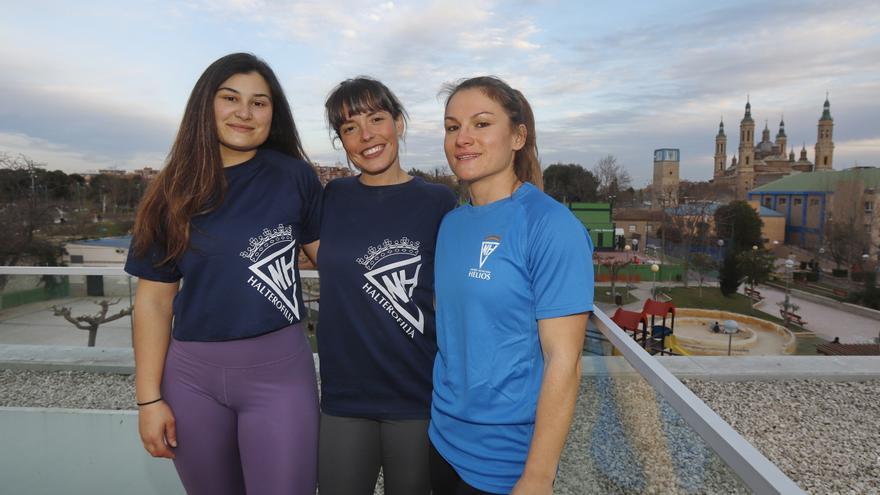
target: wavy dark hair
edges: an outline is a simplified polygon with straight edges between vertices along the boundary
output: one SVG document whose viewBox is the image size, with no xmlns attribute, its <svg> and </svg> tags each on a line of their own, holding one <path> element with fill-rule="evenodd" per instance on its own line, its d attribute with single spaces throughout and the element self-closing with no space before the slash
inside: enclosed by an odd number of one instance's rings
<svg viewBox="0 0 880 495">
<path fill-rule="evenodd" d="M 214 99 L 218 89 L 224 81 L 237 74 L 256 73 L 263 77 L 270 89 L 272 101 L 272 120 L 268 139 L 259 147 L 276 150 L 302 160 L 309 161 L 303 149 L 288 101 L 275 74 L 266 62 L 250 53 L 234 53 L 216 60 L 202 73 L 190 94 L 178 132 L 163 169 L 150 185 L 140 203 L 133 230 L 135 254 L 144 256 L 153 245 L 163 246 L 165 257 L 158 264 L 179 260 L 189 246 L 190 234 L 190 222 L 193 216 L 213 211 L 223 202 L 227 186 L 223 172 L 218 131 L 215 120 Z"/>
<path fill-rule="evenodd" d="M 331 140 L 340 139 L 339 129 L 349 116 L 370 112 L 385 111 L 389 112 L 395 121 L 400 117 L 404 119 L 405 128 L 408 121 L 408 114 L 399 100 L 389 88 L 379 81 L 367 76 L 360 76 L 340 82 L 331 92 L 325 103 L 325 114 L 330 130 Z"/>
<path fill-rule="evenodd" d="M 503 107 L 512 124 L 510 128 L 514 129 L 521 124 L 526 128 L 525 143 L 521 149 L 515 152 L 514 161 L 514 171 L 518 179 L 524 182 L 529 182 L 543 190 L 543 177 L 538 152 L 534 115 L 530 105 L 522 93 L 510 86 L 500 78 L 493 76 L 480 76 L 445 85 L 440 94 L 447 94 L 445 103 L 447 107 L 453 96 L 460 91 L 470 89 L 477 89 Z"/>
</svg>

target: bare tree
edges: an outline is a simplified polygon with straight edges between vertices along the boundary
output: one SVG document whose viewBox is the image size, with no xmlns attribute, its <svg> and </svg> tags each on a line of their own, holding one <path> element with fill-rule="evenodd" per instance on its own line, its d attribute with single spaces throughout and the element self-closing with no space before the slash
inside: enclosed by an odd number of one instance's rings
<svg viewBox="0 0 880 495">
<path fill-rule="evenodd" d="M 627 170 L 617 162 L 616 156 L 609 154 L 600 159 L 593 169 L 593 173 L 598 180 L 599 184 L 598 190 L 601 199 L 613 195 L 618 195 L 620 191 L 628 189 L 631 185 L 631 177 Z"/>
<path fill-rule="evenodd" d="M 682 249 L 681 254 L 683 262 L 683 276 L 684 286 L 688 287 L 692 245 L 707 245 L 710 228 L 710 219 L 712 215 L 713 204 L 708 202 L 701 203 L 692 203 L 681 205 L 675 208 L 670 216 L 671 230 L 676 231 L 680 234 L 680 245 Z"/>
<path fill-rule="evenodd" d="M 60 247 L 54 245 L 46 239 L 36 236 L 41 228 L 51 223 L 51 212 L 49 204 L 45 200 L 41 201 L 37 192 L 35 177 L 42 170 L 43 164 L 34 161 L 24 155 L 12 156 L 3 152 L 0 156 L 0 233 L 0 265 L 12 266 L 27 258 L 34 264 L 53 264 L 60 254 Z M 0 276 L 0 290 L 5 286 L 7 276 Z"/>
<path fill-rule="evenodd" d="M 868 252 L 870 241 L 865 225 L 863 202 L 864 194 L 864 183 L 856 177 L 856 180 L 837 182 L 832 200 L 832 213 L 828 222 L 828 249 L 838 268 L 838 270 L 844 262 L 851 273 L 853 265 L 861 262 L 861 254 Z"/>
<path fill-rule="evenodd" d="M 695 253 L 692 257 L 691 262 L 693 269 L 698 273 L 699 289 L 699 297 L 702 298 L 702 290 L 704 282 L 708 274 L 717 268 L 718 266 L 717 262 L 710 256 L 704 253 Z"/>
<path fill-rule="evenodd" d="M 100 325 L 116 320 L 131 314 L 133 310 L 131 306 L 116 313 L 108 316 L 109 307 L 119 303 L 119 299 L 109 300 L 93 301 L 102 308 L 98 313 L 91 315 L 72 316 L 71 308 L 54 306 L 52 308 L 55 316 L 62 317 L 79 329 L 89 331 L 88 346 L 94 348 L 97 332 Z"/>
<path fill-rule="evenodd" d="M 625 267 L 629 265 L 631 261 L 610 256 L 602 256 L 594 254 L 594 260 L 601 266 L 607 268 L 610 274 L 612 300 L 616 300 L 616 282 L 619 272 Z"/>
</svg>

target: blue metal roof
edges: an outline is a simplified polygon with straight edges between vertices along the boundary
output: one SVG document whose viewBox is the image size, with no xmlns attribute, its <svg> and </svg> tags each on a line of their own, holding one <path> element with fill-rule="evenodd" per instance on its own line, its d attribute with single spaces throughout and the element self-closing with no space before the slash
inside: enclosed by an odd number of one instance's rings
<svg viewBox="0 0 880 495">
<path fill-rule="evenodd" d="M 126 236 L 110 237 L 95 239 L 91 239 L 75 241 L 70 242 L 69 244 L 83 245 L 107 247 L 122 248 L 129 248 L 132 238 L 131 234 Z"/>
</svg>

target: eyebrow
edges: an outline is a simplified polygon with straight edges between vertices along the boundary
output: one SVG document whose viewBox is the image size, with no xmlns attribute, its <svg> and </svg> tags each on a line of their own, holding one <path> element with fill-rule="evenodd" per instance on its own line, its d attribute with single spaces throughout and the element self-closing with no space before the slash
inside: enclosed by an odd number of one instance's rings
<svg viewBox="0 0 880 495">
<path fill-rule="evenodd" d="M 240 95 L 242 93 L 239 91 L 229 87 L 222 86 L 217 89 L 217 93 L 218 92 L 222 90 L 226 90 Z M 270 95 L 267 94 L 257 93 L 252 96 L 259 97 L 263 97 L 267 98 L 271 100 L 272 99 Z"/>
<path fill-rule="evenodd" d="M 495 114 L 493 112 L 489 111 L 482 111 L 472 115 L 471 118 L 477 117 L 484 114 L 490 115 L 494 116 Z M 445 120 L 457 120 L 456 118 L 449 116 L 445 116 Z"/>
</svg>

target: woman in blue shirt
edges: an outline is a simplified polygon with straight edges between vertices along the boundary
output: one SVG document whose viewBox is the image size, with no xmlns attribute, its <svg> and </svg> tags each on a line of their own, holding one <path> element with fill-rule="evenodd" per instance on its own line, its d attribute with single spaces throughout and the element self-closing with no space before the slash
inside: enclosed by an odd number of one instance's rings
<svg viewBox="0 0 880 495">
<path fill-rule="evenodd" d="M 321 308 L 317 333 L 322 385 L 319 463 L 319 482 L 321 495 L 356 495 L 373 493 L 380 467 L 383 471 L 385 494 L 426 495 L 430 492 L 427 429 L 430 412 L 432 366 L 436 350 L 433 301 L 434 246 L 440 219 L 456 204 L 451 189 L 409 175 L 400 165 L 400 146 L 406 126 L 406 113 L 397 98 L 383 83 L 363 76 L 340 83 L 328 97 L 325 107 L 332 135 L 341 142 L 350 163 L 360 172 L 357 176 L 333 180 L 324 188 L 319 265 L 321 281 Z"/>
<path fill-rule="evenodd" d="M 429 433 L 432 446 L 431 471 L 433 493 L 439 495 L 497 493 L 550 494 L 574 409 L 580 378 L 580 361 L 588 313 L 592 308 L 593 287 L 592 246 L 585 228 L 566 207 L 541 192 L 542 180 L 532 110 L 523 95 L 495 77 L 477 77 L 451 87 L 445 110 L 445 153 L 452 170 L 468 188 L 470 203 L 450 212 L 443 220 L 438 236 L 435 266 L 436 282 L 438 353 L 434 368 L 434 388 Z"/>
</svg>

